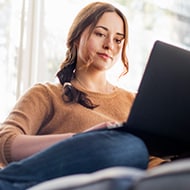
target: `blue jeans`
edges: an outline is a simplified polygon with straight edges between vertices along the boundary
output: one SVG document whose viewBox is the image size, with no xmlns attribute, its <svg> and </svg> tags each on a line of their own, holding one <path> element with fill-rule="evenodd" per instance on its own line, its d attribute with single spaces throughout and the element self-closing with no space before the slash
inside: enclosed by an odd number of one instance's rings
<svg viewBox="0 0 190 190">
<path fill-rule="evenodd" d="M 141 169 L 147 169 L 148 159 L 149 155 L 145 145 L 140 139 L 131 134 L 122 131 L 112 130 L 98 130 L 96 131 L 83 133 L 76 135 L 71 138 L 58 143 L 45 150 L 30 157 L 22 160 L 18 162 L 14 162 L 10 164 L 6 167 L 0 171 L 0 189 L 13 190 L 22 190 L 35 185 L 41 182 L 63 176 L 82 173 L 88 173 L 96 171 L 102 169 L 115 166 L 122 166 L 133 167 Z"/>
</svg>

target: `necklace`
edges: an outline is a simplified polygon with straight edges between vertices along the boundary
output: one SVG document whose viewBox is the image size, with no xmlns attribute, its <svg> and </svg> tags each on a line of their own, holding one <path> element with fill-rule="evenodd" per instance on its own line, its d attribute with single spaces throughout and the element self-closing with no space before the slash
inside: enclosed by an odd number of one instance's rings
<svg viewBox="0 0 190 190">
<path fill-rule="evenodd" d="M 102 94 L 102 92 L 106 93 L 110 93 L 114 91 L 114 87 L 112 85 L 111 86 L 107 80 L 105 86 L 103 89 L 104 90 L 99 91 L 101 90 L 94 90 L 97 92 L 101 92 Z M 92 90 L 91 90 L 88 88 L 86 86 L 79 78 L 75 76 L 76 81 L 80 84 L 80 86 L 89 91 L 94 91 Z"/>
<path fill-rule="evenodd" d="M 84 84 L 83 81 L 82 83 L 78 77 L 75 77 L 75 78 L 78 82 L 84 89 L 88 90 Z"/>
</svg>

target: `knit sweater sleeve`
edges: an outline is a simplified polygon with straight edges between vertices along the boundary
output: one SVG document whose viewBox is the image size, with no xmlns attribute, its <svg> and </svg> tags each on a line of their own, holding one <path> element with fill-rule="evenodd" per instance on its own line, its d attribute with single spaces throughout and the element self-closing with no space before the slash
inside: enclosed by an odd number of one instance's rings
<svg viewBox="0 0 190 190">
<path fill-rule="evenodd" d="M 51 111 L 51 100 L 49 96 L 48 91 L 45 85 L 39 84 L 37 84 L 27 91 L 17 102 L 5 121 L 1 124 L 0 129 L 0 161 L 2 165 L 6 165 L 11 159 L 10 149 L 11 145 L 12 142 L 15 137 L 20 134 L 35 135 L 46 120 Z"/>
</svg>

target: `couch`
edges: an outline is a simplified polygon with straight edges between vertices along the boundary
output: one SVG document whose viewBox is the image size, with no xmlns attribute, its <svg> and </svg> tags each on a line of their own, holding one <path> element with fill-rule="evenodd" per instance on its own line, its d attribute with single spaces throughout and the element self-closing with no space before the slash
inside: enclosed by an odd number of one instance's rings
<svg viewBox="0 0 190 190">
<path fill-rule="evenodd" d="M 89 174 L 78 174 L 59 178 L 44 182 L 33 187 L 28 190 L 190 190 L 190 161 L 189 157 L 184 159 L 181 159 L 170 162 L 145 171 L 133 168 L 125 167 L 114 167 L 105 169 Z"/>
</svg>

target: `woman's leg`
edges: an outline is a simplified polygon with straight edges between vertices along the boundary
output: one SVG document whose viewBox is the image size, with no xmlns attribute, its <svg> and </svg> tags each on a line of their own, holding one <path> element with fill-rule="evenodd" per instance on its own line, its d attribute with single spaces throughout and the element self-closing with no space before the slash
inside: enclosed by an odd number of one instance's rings
<svg viewBox="0 0 190 190">
<path fill-rule="evenodd" d="M 4 169 L 0 173 L 0 180 L 10 181 L 15 186 L 25 189 L 27 186 L 31 186 L 44 181 L 55 178 L 68 175 L 82 173 L 88 173 L 105 168 L 116 166 L 125 166 L 138 168 L 142 169 L 146 169 L 148 162 L 148 153 L 146 148 L 143 142 L 138 138 L 128 133 L 115 130 L 98 130 L 100 131 L 95 131 L 84 133 L 79 134 L 69 139 L 56 144 L 46 150 L 32 156 L 26 159 L 11 164 Z"/>
</svg>

